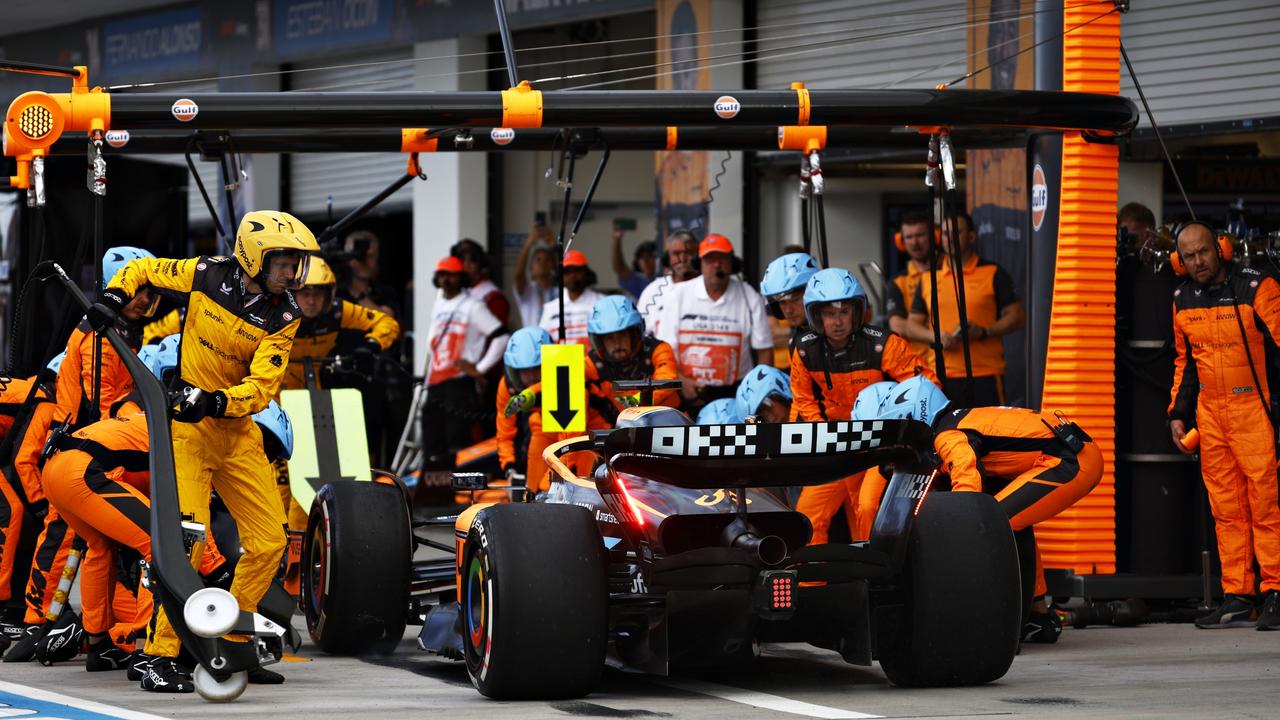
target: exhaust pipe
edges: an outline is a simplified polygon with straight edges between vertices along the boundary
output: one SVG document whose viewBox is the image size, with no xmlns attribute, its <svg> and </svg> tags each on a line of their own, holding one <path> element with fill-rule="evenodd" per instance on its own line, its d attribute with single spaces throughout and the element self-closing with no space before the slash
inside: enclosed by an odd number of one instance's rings
<svg viewBox="0 0 1280 720">
<path fill-rule="evenodd" d="M 774 535 L 759 536 L 754 527 L 740 519 L 736 519 L 725 528 L 722 534 L 722 539 L 725 545 L 742 549 L 750 553 L 766 566 L 775 566 L 783 562 L 788 554 L 788 548 L 786 542 L 778 536 Z"/>
</svg>

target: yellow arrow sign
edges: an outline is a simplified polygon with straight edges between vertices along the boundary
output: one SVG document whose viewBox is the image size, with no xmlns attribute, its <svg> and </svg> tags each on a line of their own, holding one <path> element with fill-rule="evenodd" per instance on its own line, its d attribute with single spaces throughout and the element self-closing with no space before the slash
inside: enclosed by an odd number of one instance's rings
<svg viewBox="0 0 1280 720">
<path fill-rule="evenodd" d="M 541 349 L 542 354 L 541 375 L 542 399 L 542 428 L 544 432 L 584 432 L 586 424 L 585 349 L 580 343 L 560 345 L 543 345 Z"/>
</svg>

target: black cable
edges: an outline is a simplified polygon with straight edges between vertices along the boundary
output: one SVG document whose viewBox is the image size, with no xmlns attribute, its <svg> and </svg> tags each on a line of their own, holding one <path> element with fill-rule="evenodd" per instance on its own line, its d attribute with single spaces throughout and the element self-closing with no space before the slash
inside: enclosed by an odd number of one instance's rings
<svg viewBox="0 0 1280 720">
<path fill-rule="evenodd" d="M 1131 79 L 1133 80 L 1135 87 L 1161 149 L 1167 164 L 1174 178 L 1191 218 L 1195 220 L 1196 216 L 1177 170 L 1174 164 L 1138 79 L 1122 42 L 1119 45 L 1120 52 Z"/>
<path fill-rule="evenodd" d="M 1265 415 L 1274 427 L 1271 410 L 1268 401 L 1262 394 L 1262 388 L 1252 356 L 1247 334 L 1241 317 L 1240 308 L 1234 286 L 1232 282 L 1234 274 L 1229 271 L 1227 281 L 1232 296 L 1232 300 L 1235 316 L 1253 381 L 1256 394 L 1263 406 Z"/>
<path fill-rule="evenodd" d="M 199 190 L 212 219 L 218 234 L 226 240 L 228 236 L 222 225 L 208 193 L 205 188 L 201 178 L 191 157 L 192 146 L 194 143 L 194 135 L 189 142 L 187 150 L 184 156 L 190 172 Z"/>
<path fill-rule="evenodd" d="M 964 267 L 964 258 L 953 252 L 948 255 L 952 268 L 954 289 L 956 297 L 962 353 L 965 367 L 965 404 L 972 406 L 974 399 L 971 348 L 969 333 L 970 326 L 967 316 L 967 304 L 965 290 Z M 953 203 L 948 200 L 949 196 L 948 191 L 939 185 L 938 192 L 942 201 L 944 222 L 948 227 L 949 235 L 958 246 L 959 239 L 958 218 Z"/>
</svg>

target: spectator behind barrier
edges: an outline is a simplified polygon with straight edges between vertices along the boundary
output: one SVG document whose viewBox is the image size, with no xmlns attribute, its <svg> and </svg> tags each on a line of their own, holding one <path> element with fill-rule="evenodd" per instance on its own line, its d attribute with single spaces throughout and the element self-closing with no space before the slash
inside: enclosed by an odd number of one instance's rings
<svg viewBox="0 0 1280 720">
<path fill-rule="evenodd" d="M 587 325 L 593 307 L 603 296 L 592 288 L 596 282 L 596 275 L 589 266 L 586 256 L 578 250 L 568 250 L 563 258 L 564 278 L 564 310 L 565 340 L 588 345 Z M 560 302 L 554 295 L 544 304 L 540 324 L 556 341 L 560 340 Z"/>
<path fill-rule="evenodd" d="M 773 343 L 763 300 L 752 287 L 732 275 L 739 270 L 732 243 L 724 235 L 710 234 L 699 244 L 699 278 L 670 287 L 657 326 L 656 337 L 670 344 L 675 351 L 684 385 L 682 392 L 691 409 L 697 409 L 711 400 L 734 395 L 738 383 L 754 364 L 772 364 Z"/>
<path fill-rule="evenodd" d="M 660 258 L 663 275 L 649 283 L 640 294 L 636 302 L 637 308 L 644 320 L 649 333 L 655 336 L 659 333 L 658 323 L 664 305 L 673 285 L 697 277 L 698 273 L 693 266 L 698 247 L 698 241 L 690 231 L 680 230 L 670 234 L 666 240 L 664 255 Z"/>
<path fill-rule="evenodd" d="M 514 290 L 522 328 L 539 326 L 543 306 L 549 301 L 555 299 L 556 287 L 555 273 L 556 269 L 555 239 L 549 227 L 544 223 L 538 223 L 533 226 L 528 237 L 517 255 L 514 271 Z"/>
<path fill-rule="evenodd" d="M 468 295 L 463 289 L 464 275 L 463 261 L 451 255 L 438 261 L 433 279 L 438 292 L 432 311 L 428 344 L 429 357 L 427 406 L 423 415 L 423 435 L 424 469 L 448 469 L 453 467 L 456 452 L 478 439 L 473 433 L 476 423 L 488 415 L 482 404 L 482 384 L 487 373 L 498 365 L 504 351 L 507 337 L 504 324 L 491 313 L 484 303 Z"/>
</svg>

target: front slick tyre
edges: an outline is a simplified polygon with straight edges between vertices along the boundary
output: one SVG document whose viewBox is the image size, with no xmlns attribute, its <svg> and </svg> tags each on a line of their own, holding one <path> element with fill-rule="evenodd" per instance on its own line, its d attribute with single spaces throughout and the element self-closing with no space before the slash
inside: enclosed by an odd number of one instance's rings
<svg viewBox="0 0 1280 720">
<path fill-rule="evenodd" d="M 486 697 L 512 700 L 576 698 L 590 693 L 598 683 L 604 664 L 607 635 L 606 555 L 593 516 L 577 506 L 537 504 L 505 504 L 487 508 L 477 515 L 466 540 L 461 575 L 461 617 L 467 670 L 474 685 Z"/>
<path fill-rule="evenodd" d="M 876 615 L 877 657 L 891 683 L 903 687 L 970 686 L 996 681 L 1007 672 L 1016 653 L 1021 625 L 1021 599 L 1018 555 L 1007 515 L 990 495 L 967 492 L 935 492 L 925 497 L 912 531 L 904 576 L 905 605 L 895 612 Z"/>
</svg>

